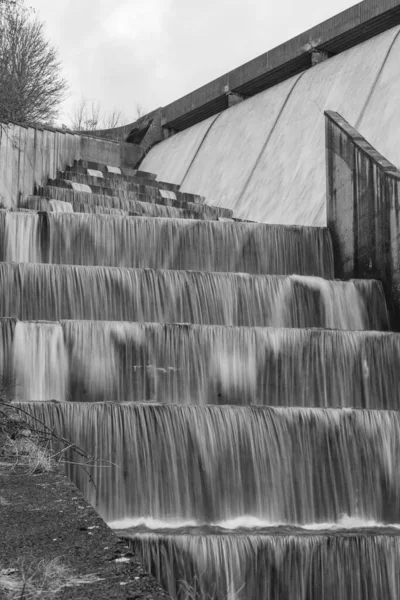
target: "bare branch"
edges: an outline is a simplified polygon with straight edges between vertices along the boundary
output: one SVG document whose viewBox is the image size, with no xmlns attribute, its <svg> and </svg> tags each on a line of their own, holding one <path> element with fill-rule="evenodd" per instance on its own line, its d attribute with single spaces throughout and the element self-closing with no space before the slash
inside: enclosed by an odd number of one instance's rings
<svg viewBox="0 0 400 600">
<path fill-rule="evenodd" d="M 57 50 L 49 44 L 45 37 L 42 23 L 35 18 L 32 10 L 25 7 L 22 0 L 0 0 L 0 118 L 11 121 L 41 123 L 53 121 L 57 114 L 59 105 L 65 96 L 67 85 L 60 73 L 60 64 L 57 57 Z"/>
<path fill-rule="evenodd" d="M 89 103 L 83 96 L 76 106 L 71 117 L 71 129 L 75 131 L 91 131 L 116 128 L 126 122 L 126 119 L 120 109 L 114 108 L 109 111 L 104 111 L 102 110 L 99 102 L 92 101 Z"/>
</svg>

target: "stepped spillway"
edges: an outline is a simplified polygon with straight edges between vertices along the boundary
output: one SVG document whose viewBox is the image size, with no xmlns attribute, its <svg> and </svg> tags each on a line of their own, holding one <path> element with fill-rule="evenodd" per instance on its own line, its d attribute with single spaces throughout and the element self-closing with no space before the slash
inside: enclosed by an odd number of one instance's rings
<svg viewBox="0 0 400 600">
<path fill-rule="evenodd" d="M 399 410 L 400 406 L 400 335 L 391 333 L 314 329 L 262 328 L 98 321 L 29 322 L 1 318 L 0 372 L 7 373 L 14 382 L 18 400 L 70 400 L 74 402 L 127 402 L 157 401 L 164 403 L 325 407 L 350 407 Z"/>
<path fill-rule="evenodd" d="M 317 275 L 329 279 L 333 277 L 333 256 L 330 237 L 327 229 L 287 227 L 248 223 L 224 223 L 220 222 L 155 218 L 125 218 L 121 216 L 63 213 L 24 213 L 0 211 L 0 239 L 3 240 L 0 257 L 3 262 L 22 262 L 150 268 L 254 273 L 259 274 L 284 274 Z"/>
<path fill-rule="evenodd" d="M 314 526 L 329 523 L 339 523 L 343 515 L 365 522 L 400 523 L 400 481 L 397 460 L 400 449 L 400 416 L 398 412 L 285 408 L 231 407 L 207 407 L 164 405 L 122 405 L 110 404 L 37 403 L 29 406 L 29 411 L 65 438 L 72 439 L 89 454 L 95 447 L 98 465 L 91 469 L 96 490 L 86 475 L 73 465 L 69 466 L 70 476 L 78 479 L 85 494 L 108 521 L 126 521 L 126 526 L 145 520 L 161 522 L 167 527 L 176 524 L 218 524 L 253 521 L 266 525 Z M 111 465 L 103 467 L 112 456 Z"/>
<path fill-rule="evenodd" d="M 398 568 L 400 489 L 397 461 L 400 449 L 400 335 L 391 332 L 382 284 L 374 280 L 335 281 L 330 233 L 324 228 L 271 225 L 237 221 L 229 208 L 207 206 L 205 198 L 156 179 L 153 174 L 78 160 L 45 186 L 38 186 L 34 195 L 21 199 L 21 211 L 0 211 L 0 369 L 13 384 L 10 393 L 25 411 L 94 457 L 81 468 L 71 447 L 65 454 L 67 472 L 106 520 L 125 538 L 176 600 L 261 600 L 272 597 L 281 600 L 359 600 L 396 599 L 400 590 Z"/>
<path fill-rule="evenodd" d="M 73 319 L 172 322 L 225 325 L 293 327 L 322 327 L 359 330 L 384 330 L 388 328 L 388 317 L 381 283 L 372 280 L 330 281 L 314 277 L 263 275 L 228 273 L 74 266 L 25 263 L 0 263 L 0 288 L 3 300 L 0 310 L 0 317 L 15 317 L 22 320 L 52 320 Z"/>
<path fill-rule="evenodd" d="M 292 535 L 182 535 L 174 536 L 166 534 L 137 536 L 132 545 L 137 552 L 141 553 L 145 562 L 161 580 L 174 598 L 182 600 L 212 598 L 218 600 L 229 598 L 240 600 L 258 599 L 283 600 L 370 600 L 399 598 L 400 584 L 398 565 L 400 557 L 399 536 L 378 534 L 366 536 L 361 534 L 335 536 L 327 535 L 299 536 L 294 531 Z"/>
</svg>

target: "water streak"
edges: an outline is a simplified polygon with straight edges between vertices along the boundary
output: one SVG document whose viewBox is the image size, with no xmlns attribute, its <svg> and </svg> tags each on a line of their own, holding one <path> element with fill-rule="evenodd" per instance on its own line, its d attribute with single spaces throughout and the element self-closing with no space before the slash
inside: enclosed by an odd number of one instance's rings
<svg viewBox="0 0 400 600">
<path fill-rule="evenodd" d="M 245 274 L 200 272 L 31 264 L 13 264 L 1 263 L 0 268 L 0 288 L 3 300 L 0 309 L 0 316 L 10 316 L 25 320 L 59 320 L 66 319 L 167 322 L 252 326 L 305 327 L 328 327 L 346 329 L 384 330 L 388 328 L 388 317 L 381 284 L 371 279 L 345 282 L 331 281 L 323 284 L 323 294 L 317 289 L 318 278 L 249 275 Z"/>
<path fill-rule="evenodd" d="M 68 360 L 62 327 L 57 323 L 22 323 L 18 322 L 15 327 L 14 340 L 14 371 L 16 379 L 17 396 L 19 400 L 50 400 L 55 399 L 61 401 L 67 400 L 67 389 L 69 370 Z"/>
<path fill-rule="evenodd" d="M 162 403 L 240 405 L 256 404 L 273 406 L 352 407 L 399 410 L 400 406 L 400 335 L 389 333 L 293 329 L 249 328 L 168 324 L 89 321 L 68 321 L 49 323 L 18 322 L 19 335 L 15 338 L 9 333 L 8 320 L 0 320 L 4 349 L 0 372 L 7 372 L 8 367 L 3 361 L 14 355 L 14 370 L 23 398 L 42 400 L 53 398 L 63 400 L 65 395 L 32 396 L 29 380 L 46 390 L 56 390 L 61 373 L 67 373 L 68 398 L 73 401 L 154 401 Z M 37 337 L 38 353 L 48 356 L 53 355 L 55 338 L 64 345 L 53 361 L 47 361 L 45 370 L 36 368 L 30 357 L 33 347 L 25 341 Z"/>
<path fill-rule="evenodd" d="M 74 464 L 67 465 L 69 475 L 107 521 L 142 518 L 203 523 L 215 523 L 249 517 L 273 524 L 302 525 L 340 522 L 342 516 L 383 523 L 400 523 L 400 475 L 398 458 L 400 451 L 400 416 L 399 412 L 286 408 L 225 407 L 208 407 L 144 404 L 31 403 L 24 406 L 62 436 L 72 440 L 101 462 L 90 469 L 97 488 L 93 487 L 85 472 Z"/>
<path fill-rule="evenodd" d="M 41 234 L 40 215 L 33 212 L 14 212 L 1 210 L 1 216 L 0 220 L 1 230 L 0 258 L 2 261 L 19 262 L 41 262 L 42 258 L 41 243 Z"/>
<path fill-rule="evenodd" d="M 50 204 L 55 212 L 47 214 L 45 219 L 38 219 L 35 214 L 9 213 L 3 222 L 3 235 L 8 241 L 4 254 L 4 260 L 10 262 L 48 262 L 54 264 L 89 265 L 128 267 L 258 273 L 263 274 L 286 274 L 313 275 L 333 279 L 333 254 L 329 230 L 317 228 L 273 226 L 253 223 L 234 223 L 180 219 L 145 218 L 123 217 L 110 215 L 78 214 L 72 212 L 72 204 L 51 200 Z M 31 245 L 26 245 L 27 224 L 29 220 L 29 235 L 42 240 L 44 251 L 38 256 L 36 247 L 30 256 Z M 25 253 L 21 254 L 21 246 L 27 247 Z"/>
<path fill-rule="evenodd" d="M 25 203 L 30 209 L 43 212 L 64 212 L 87 213 L 121 215 L 127 215 L 127 211 L 115 208 L 109 208 L 83 202 L 72 201 L 70 202 L 58 200 L 52 200 L 39 196 L 29 196 Z M 18 211 L 26 210 L 19 208 Z"/>
<path fill-rule="evenodd" d="M 393 536 L 352 534 L 339 536 L 247 535 L 232 536 L 227 535 L 137 536 L 131 542 L 133 550 L 143 557 L 144 562 L 169 592 L 172 598 L 179 600 L 339 600 L 397 600 L 400 595 L 400 537 Z"/>
</svg>

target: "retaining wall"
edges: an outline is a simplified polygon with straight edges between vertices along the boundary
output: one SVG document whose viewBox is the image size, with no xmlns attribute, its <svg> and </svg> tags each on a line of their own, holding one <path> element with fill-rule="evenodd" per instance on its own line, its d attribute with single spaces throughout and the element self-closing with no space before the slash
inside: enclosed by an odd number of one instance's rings
<svg viewBox="0 0 400 600">
<path fill-rule="evenodd" d="M 335 259 L 335 276 L 342 279 L 357 278 L 366 278 L 379 279 L 383 282 L 392 319 L 392 326 L 399 331 L 400 325 L 400 172 L 378 152 L 352 127 L 337 113 L 328 111 L 326 115 L 327 206 L 328 224 L 333 236 Z"/>
<path fill-rule="evenodd" d="M 42 185 L 46 183 L 48 177 L 55 178 L 59 170 L 63 170 L 76 159 L 90 160 L 115 166 L 134 166 L 138 159 L 137 149 L 133 144 L 117 143 L 106 140 L 76 134 L 72 132 L 0 122 L 0 203 L 7 207 L 17 206 L 21 197 L 32 194 L 36 185 Z"/>
</svg>

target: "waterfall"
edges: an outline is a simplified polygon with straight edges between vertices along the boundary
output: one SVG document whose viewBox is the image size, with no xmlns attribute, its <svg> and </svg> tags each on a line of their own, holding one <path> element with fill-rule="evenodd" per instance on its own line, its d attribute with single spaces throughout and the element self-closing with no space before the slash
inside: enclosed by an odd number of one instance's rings
<svg viewBox="0 0 400 600">
<path fill-rule="evenodd" d="M 133 550 L 141 556 L 147 566 L 164 585 L 172 597 L 181 600 L 265 600 L 397 600 L 400 595 L 400 541 L 398 536 L 366 535 L 354 533 L 350 535 L 324 535 L 312 536 L 278 535 L 186 535 L 138 536 L 131 543 Z"/>
<path fill-rule="evenodd" d="M 257 404 L 270 406 L 351 407 L 398 410 L 400 403 L 400 335 L 391 333 L 293 329 L 256 328 L 91 321 L 66 321 L 50 323 L 18 322 L 18 335 L 14 336 L 14 320 L 0 320 L 4 348 L 0 358 L 0 372 L 9 372 L 8 357 L 14 356 L 13 372 L 21 385 L 26 382 L 18 397 L 29 400 L 66 399 L 65 388 L 69 400 L 97 402 L 111 400 L 115 402 L 156 400 L 162 403 L 240 405 Z M 54 390 L 43 396 L 30 394 L 31 384 L 43 390 Z M 61 374 L 66 382 L 56 394 Z"/>
<path fill-rule="evenodd" d="M 285 227 L 251 223 L 229 223 L 183 219 L 143 218 L 73 213 L 71 204 L 51 199 L 50 204 L 53 212 L 46 215 L 46 219 L 22 213 L 9 213 L 3 222 L 3 236 L 8 240 L 13 240 L 13 244 L 6 245 L 4 261 L 13 262 L 47 262 L 55 264 L 87 265 L 232 272 L 245 272 L 258 274 L 317 275 L 328 279 L 333 277 L 333 253 L 328 229 Z M 42 239 L 45 250 L 40 257 L 37 245 L 26 243 L 27 234 L 37 240 Z"/>
<path fill-rule="evenodd" d="M 233 521 L 238 526 L 256 521 L 264 526 L 286 525 L 324 527 L 340 522 L 344 515 L 361 522 L 400 523 L 400 475 L 398 458 L 400 451 L 400 416 L 398 412 L 376 411 L 216 406 L 205 407 L 149 404 L 116 404 L 30 403 L 27 410 L 65 438 L 72 440 L 96 458 L 94 466 L 89 468 L 97 487 L 93 487 L 85 472 L 74 463 L 67 466 L 68 472 L 106 520 L 124 522 L 124 528 L 136 525 L 144 519 L 160 521 L 167 527 L 178 523 L 226 525 Z"/>
<path fill-rule="evenodd" d="M 72 213 L 74 212 L 72 204 L 68 202 L 65 202 L 57 200 L 50 200 L 49 203 L 54 213 L 59 213 L 63 214 L 68 213 Z"/>
<path fill-rule="evenodd" d="M 25 205 L 31 209 L 36 211 L 69 213 L 73 212 L 78 213 L 95 213 L 102 214 L 125 215 L 128 213 L 120 209 L 103 207 L 95 205 L 87 204 L 83 202 L 72 201 L 70 202 L 58 200 L 49 200 L 46 198 L 39 196 L 29 196 L 25 202 Z M 20 208 L 19 211 L 24 210 Z"/>
<path fill-rule="evenodd" d="M 1 229 L 0 257 L 2 261 L 19 262 L 40 262 L 42 257 L 41 246 L 41 232 L 42 228 L 39 224 L 39 214 L 30 212 L 14 212 L 1 210 L 2 215 L 0 219 Z"/>
<path fill-rule="evenodd" d="M 10 316 L 25 320 L 58 320 L 67 319 L 166 322 L 252 326 L 307 327 L 329 327 L 341 329 L 359 329 L 384 330 L 388 328 L 388 317 L 381 284 L 373 280 L 344 282 L 328 281 L 317 285 L 318 279 L 311 277 L 292 277 L 203 272 L 32 264 L 11 264 L 1 263 L 0 268 L 0 288 L 3 300 L 0 310 L 0 316 Z"/>
<path fill-rule="evenodd" d="M 66 473 L 119 536 L 124 538 L 175 600 L 397 600 L 400 596 L 400 334 L 391 332 L 382 283 L 374 280 L 334 281 L 333 246 L 328 229 L 234 221 L 231 211 L 200 204 L 205 200 L 128 170 L 118 176 L 108 167 L 81 160 L 54 182 L 23 201 L 26 208 L 0 211 L 0 398 L 13 400 L 36 426 L 40 422 L 54 432 L 50 450 L 62 458 Z"/>
<path fill-rule="evenodd" d="M 55 399 L 61 401 L 67 400 L 67 387 L 69 370 L 62 328 L 59 323 L 42 323 L 16 323 L 14 337 L 14 371 L 16 378 L 16 396 L 20 401 L 45 400 Z"/>
<path fill-rule="evenodd" d="M 16 320 L 7 318 L 9 319 L 0 319 L 0 399 L 5 400 L 13 400 L 16 396 L 15 381 L 12 352 Z"/>
</svg>

